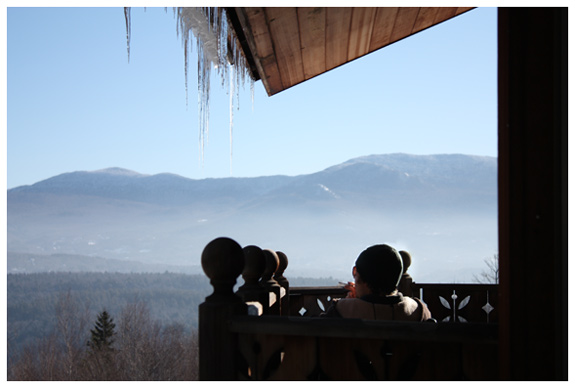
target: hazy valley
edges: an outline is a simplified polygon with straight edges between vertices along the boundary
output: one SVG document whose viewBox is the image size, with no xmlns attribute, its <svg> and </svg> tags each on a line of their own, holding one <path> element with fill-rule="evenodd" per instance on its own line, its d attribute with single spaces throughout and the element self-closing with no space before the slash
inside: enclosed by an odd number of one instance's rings
<svg viewBox="0 0 575 388">
<path fill-rule="evenodd" d="M 418 282 L 466 282 L 484 269 L 484 259 L 497 253 L 497 158 L 462 155 L 428 155 L 389 154 L 357 158 L 310 175 L 193 180 L 172 174 L 146 175 L 118 168 L 62 174 L 31 185 L 8 189 L 8 273 L 19 273 L 54 271 L 135 272 L 177 272 L 201 275 L 200 257 L 204 246 L 215 237 L 230 236 L 243 246 L 252 244 L 285 252 L 290 260 L 285 276 L 328 277 L 349 281 L 352 263 L 363 248 L 376 243 L 385 243 L 411 251 L 414 261 L 410 272 Z"/>
</svg>

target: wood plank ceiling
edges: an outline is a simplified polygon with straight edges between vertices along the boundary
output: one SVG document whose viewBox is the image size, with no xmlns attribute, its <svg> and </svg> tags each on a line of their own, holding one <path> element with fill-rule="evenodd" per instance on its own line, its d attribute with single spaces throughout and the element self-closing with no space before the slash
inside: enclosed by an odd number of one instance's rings
<svg viewBox="0 0 575 388">
<path fill-rule="evenodd" d="M 319 7 L 311 8 L 289 7 L 237 7 L 228 9 L 238 38 L 241 42 L 255 79 L 261 79 L 269 96 L 273 95 L 302 82 L 444 21 L 468 11 L 474 8 L 440 7 Z"/>
</svg>

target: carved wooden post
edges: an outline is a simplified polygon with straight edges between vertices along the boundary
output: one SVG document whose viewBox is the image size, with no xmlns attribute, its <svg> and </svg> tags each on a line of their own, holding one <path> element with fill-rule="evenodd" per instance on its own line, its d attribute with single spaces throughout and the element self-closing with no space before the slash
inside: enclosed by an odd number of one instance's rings
<svg viewBox="0 0 575 388">
<path fill-rule="evenodd" d="M 275 251 L 279 259 L 279 265 L 275 273 L 274 278 L 280 286 L 285 289 L 285 294 L 281 300 L 281 315 L 289 315 L 290 310 L 289 291 L 289 282 L 283 274 L 288 265 L 288 259 L 286 254 L 280 251 Z"/>
<path fill-rule="evenodd" d="M 269 306 L 269 294 L 266 289 L 259 281 L 266 268 L 266 260 L 265 255 L 261 248 L 253 245 L 243 247 L 245 261 L 245 265 L 242 274 L 245 283 L 238 290 L 236 294 L 241 297 L 244 302 L 259 302 L 262 310 L 264 306 Z"/>
<path fill-rule="evenodd" d="M 233 292 L 233 288 L 244 267 L 244 254 L 240 245 L 230 238 L 217 238 L 209 243 L 204 249 L 201 258 L 202 267 L 215 291 L 199 306 L 199 354 L 200 380 L 237 380 L 237 369 L 236 362 L 238 349 L 237 336 L 229 331 L 229 319 L 234 315 L 244 315 L 248 312 L 245 303 Z"/>
<path fill-rule="evenodd" d="M 264 313 L 272 315 L 281 315 L 281 309 L 280 303 L 281 293 L 281 286 L 272 278 L 279 265 L 279 259 L 275 251 L 268 249 L 264 249 L 263 252 L 265 254 L 266 262 L 266 268 L 262 275 L 261 283 L 269 293 L 269 303 L 264 308 Z"/>
<path fill-rule="evenodd" d="M 411 264 L 412 260 L 410 252 L 403 251 L 399 251 L 400 255 L 402 259 L 403 267 L 403 273 L 397 288 L 399 292 L 400 292 L 405 296 L 411 297 L 416 296 L 413 292 L 413 280 L 411 276 L 407 272 Z"/>
</svg>

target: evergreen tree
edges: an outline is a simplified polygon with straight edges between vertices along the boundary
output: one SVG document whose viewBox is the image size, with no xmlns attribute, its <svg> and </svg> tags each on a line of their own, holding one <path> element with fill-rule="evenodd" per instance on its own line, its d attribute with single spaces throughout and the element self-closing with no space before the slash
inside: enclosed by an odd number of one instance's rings
<svg viewBox="0 0 575 388">
<path fill-rule="evenodd" d="M 115 324 L 112 317 L 108 313 L 105 309 L 98 316 L 95 325 L 94 329 L 90 329 L 91 335 L 91 340 L 88 341 L 87 345 L 94 351 L 113 350 L 112 345 L 114 341 L 115 329 Z"/>
</svg>

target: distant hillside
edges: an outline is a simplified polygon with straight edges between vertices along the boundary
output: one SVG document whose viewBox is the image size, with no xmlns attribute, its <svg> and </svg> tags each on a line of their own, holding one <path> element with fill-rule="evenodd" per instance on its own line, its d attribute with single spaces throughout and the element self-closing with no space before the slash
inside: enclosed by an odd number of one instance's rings
<svg viewBox="0 0 575 388">
<path fill-rule="evenodd" d="M 440 155 L 420 156 L 404 154 L 389 154 L 360 157 L 312 174 L 293 177 L 283 176 L 273 176 L 253 178 L 227 178 L 195 180 L 168 173 L 147 175 L 119 168 L 111 168 L 88 172 L 82 171 L 61 174 L 29 186 L 21 186 L 7 191 L 9 199 L 16 201 L 28 195 L 38 195 L 85 196 L 154 204 L 166 206 L 177 205 L 211 204 L 224 201 L 231 207 L 242 203 L 258 201 L 262 197 L 272 196 L 281 199 L 294 196 L 299 199 L 312 201 L 338 199 L 349 200 L 367 196 L 375 197 L 384 193 L 391 195 L 413 193 L 413 195 L 445 194 L 451 192 L 454 197 L 463 193 L 467 195 L 492 195 L 496 184 L 497 158 L 462 155 Z"/>
<path fill-rule="evenodd" d="M 34 184 L 8 190 L 8 248 L 9 252 L 39 255 L 68 254 L 119 260 L 136 265 L 192 267 L 199 271 L 199 257 L 204 246 L 215 237 L 228 236 L 245 245 L 253 244 L 286 252 L 291 261 L 288 269 L 301 276 L 347 276 L 352 262 L 360 251 L 368 245 L 381 242 L 403 245 L 417 252 L 414 270 L 424 269 L 425 276 L 437 277 L 438 260 L 448 263 L 450 282 L 456 272 L 493 255 L 497 249 L 497 158 L 465 155 L 427 155 L 389 154 L 359 157 L 312 174 L 296 176 L 275 176 L 251 178 L 190 179 L 172 174 L 146 175 L 119 168 L 65 173 Z M 113 263 L 100 260 L 105 269 Z"/>
<path fill-rule="evenodd" d="M 202 270 L 196 266 L 172 266 L 164 264 L 148 264 L 135 261 L 120 260 L 74 254 L 67 254 L 59 253 L 48 255 L 42 255 L 26 253 L 7 252 L 7 266 L 8 272 L 16 274 L 20 273 L 24 274 L 50 272 L 104 272 L 127 273 L 158 273 L 165 272 L 189 274 L 199 273 Z"/>
<path fill-rule="evenodd" d="M 374 155 L 356 158 L 313 174 L 300 176 L 262 195 L 268 202 L 273 198 L 274 204 L 288 202 L 295 199 L 301 201 L 324 202 L 334 205 L 339 202 L 346 206 L 359 205 L 366 207 L 376 206 L 380 209 L 411 212 L 419 208 L 423 210 L 443 208 L 447 205 L 450 211 L 458 209 L 468 211 L 479 211 L 493 207 L 496 194 L 497 158 L 463 155 L 440 155 L 420 156 L 404 154 L 390 154 L 386 155 Z M 254 202 L 262 200 L 258 197 Z"/>
<path fill-rule="evenodd" d="M 175 174 L 165 173 L 153 175 L 146 175 L 120 168 L 109 168 L 95 171 L 80 171 L 62 174 L 42 181 L 32 185 L 17 187 L 8 191 L 8 195 L 12 198 L 20 198 L 24 195 L 42 195 L 84 196 L 156 204 L 167 206 L 173 206 L 192 205 L 201 203 L 232 200 L 236 203 L 247 199 L 254 195 L 271 190 L 290 181 L 291 177 L 235 178 L 193 180 Z"/>
</svg>

